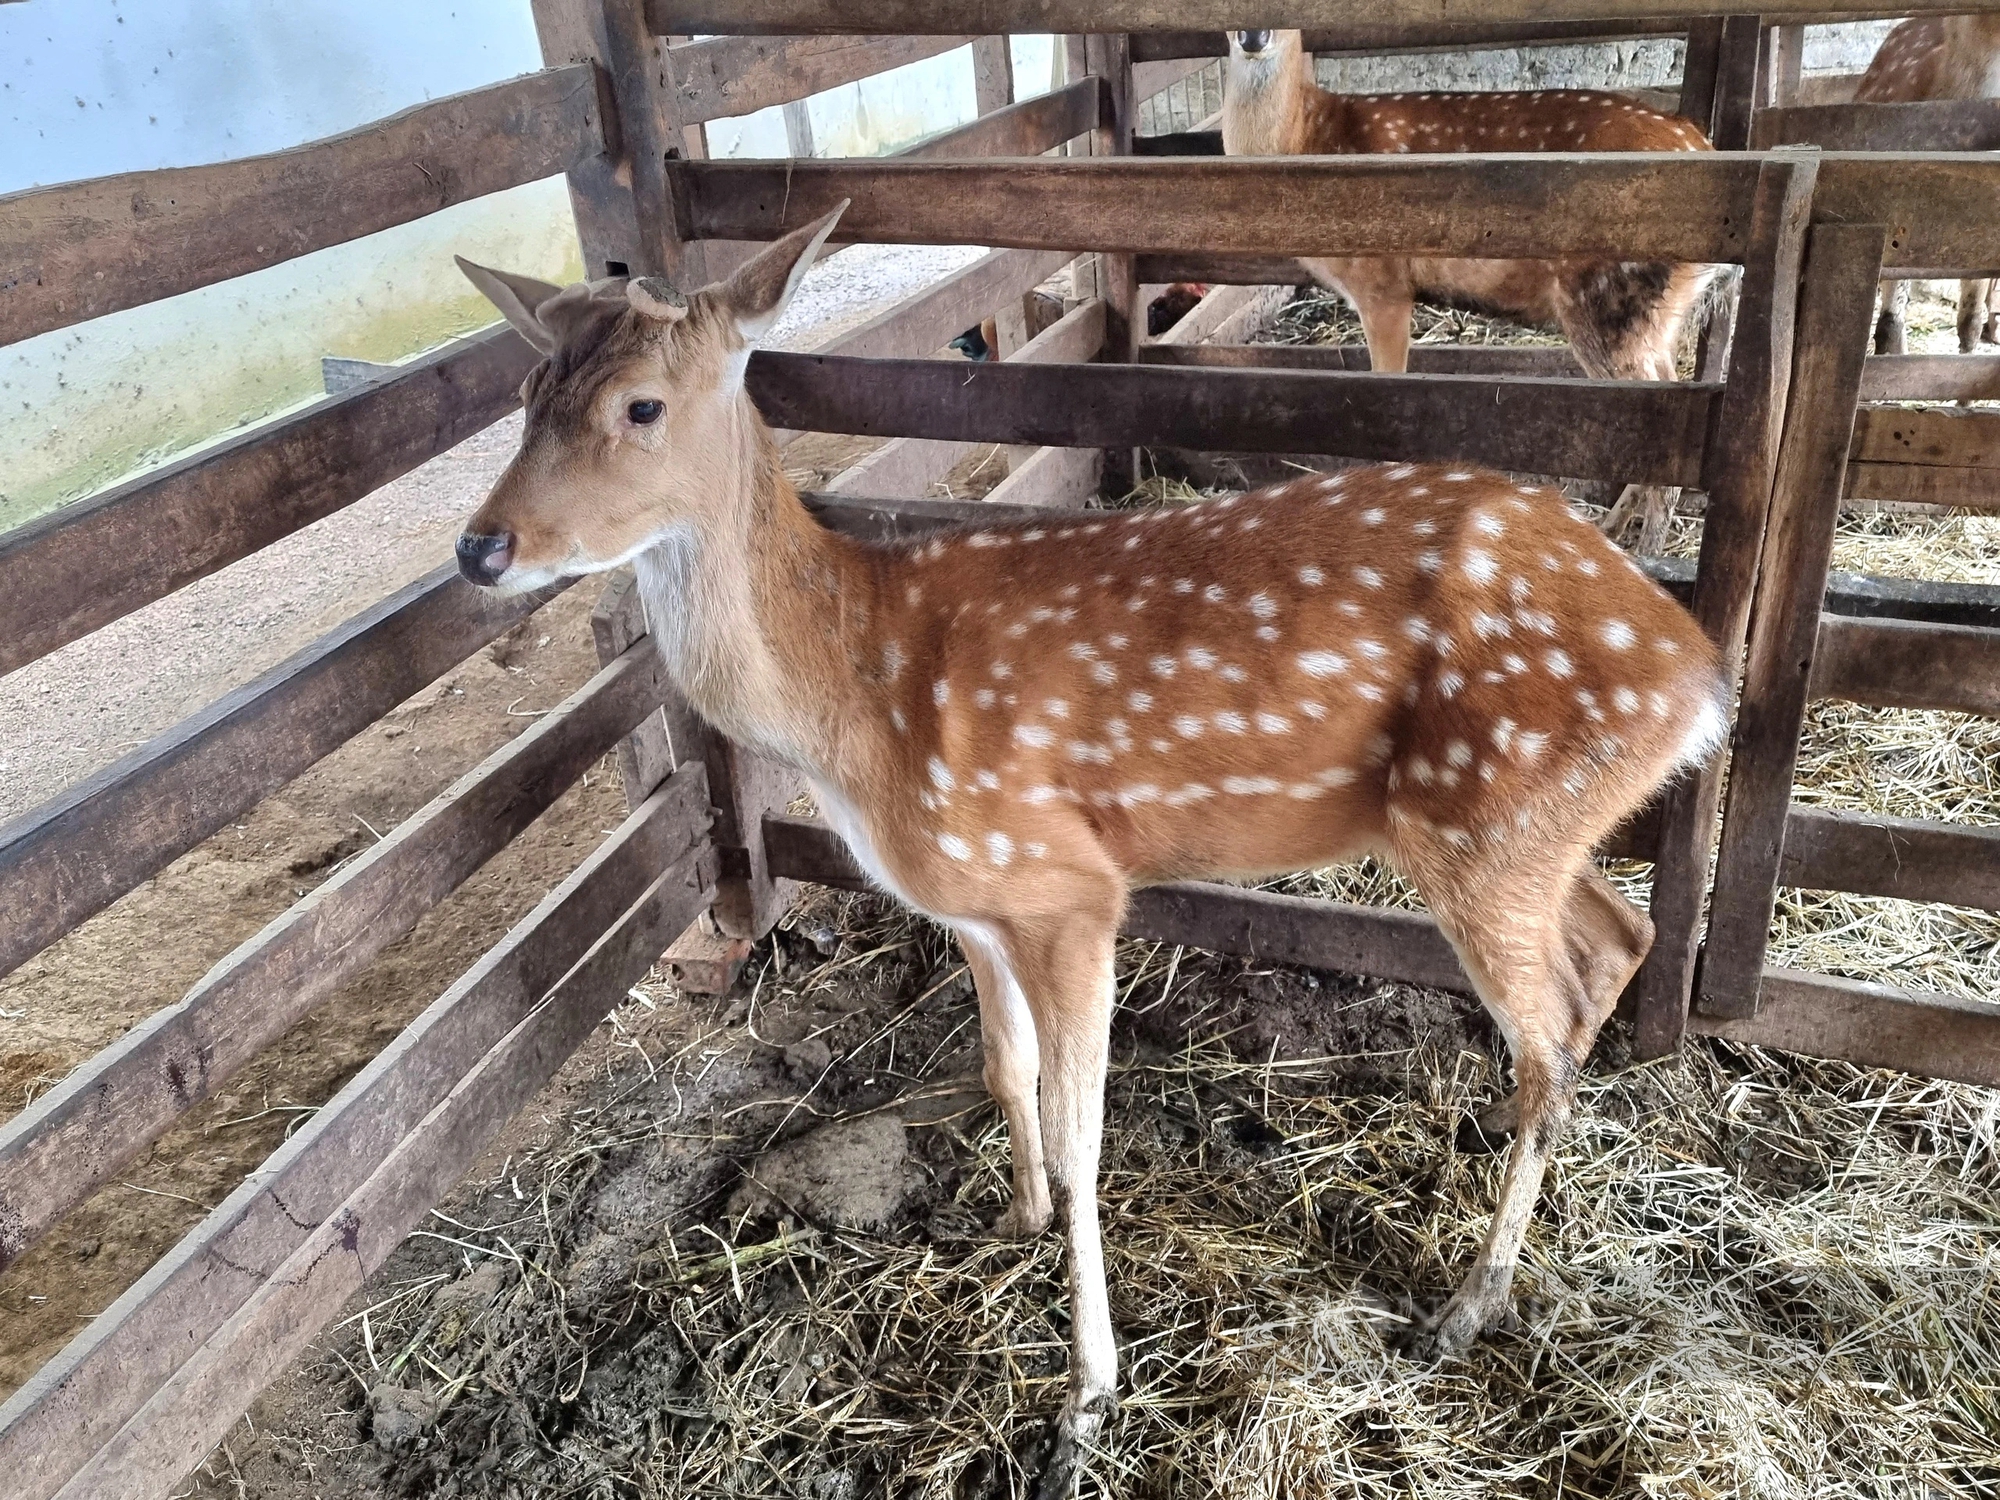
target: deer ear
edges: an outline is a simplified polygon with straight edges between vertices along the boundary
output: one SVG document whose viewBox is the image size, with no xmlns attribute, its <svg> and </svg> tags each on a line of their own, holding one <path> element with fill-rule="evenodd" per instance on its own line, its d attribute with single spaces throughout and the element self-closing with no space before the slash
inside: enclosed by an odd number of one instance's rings
<svg viewBox="0 0 2000 1500">
<path fill-rule="evenodd" d="M 775 324 L 851 200 L 844 199 L 830 214 L 775 241 L 731 274 L 723 288 L 724 300 L 745 340 L 753 343 Z"/>
<path fill-rule="evenodd" d="M 537 315 L 539 309 L 556 298 L 563 289 L 532 278 L 484 267 L 460 257 L 454 257 L 461 270 L 529 343 L 544 355 L 553 353 L 557 343 L 555 336 Z"/>
</svg>

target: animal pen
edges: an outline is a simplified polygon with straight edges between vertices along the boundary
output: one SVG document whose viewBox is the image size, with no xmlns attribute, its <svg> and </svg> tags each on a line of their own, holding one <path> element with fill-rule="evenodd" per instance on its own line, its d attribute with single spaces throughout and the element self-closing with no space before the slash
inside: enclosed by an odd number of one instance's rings
<svg viewBox="0 0 2000 1500">
<path fill-rule="evenodd" d="M 242 274 L 518 184 L 566 172 L 589 274 L 714 279 L 755 247 L 848 201 L 844 242 L 990 245 L 986 256 L 813 352 L 755 354 L 748 383 L 773 427 L 891 438 L 812 502 L 829 527 L 895 537 L 1027 507 L 1078 507 L 1131 479 L 1134 448 L 1473 462 L 1519 473 L 1685 487 L 1706 497 L 1698 562 L 1649 561 L 1741 671 L 1741 701 L 1725 761 L 1679 784 L 1609 852 L 1651 861 L 1657 943 L 1627 998 L 1643 1054 L 1666 1054 L 1689 1032 L 1970 1082 L 2000 1085 L 2000 1008 L 1991 997 L 1916 993 L 1770 965 L 1766 946 L 1780 886 L 2000 908 L 2000 831 L 1805 808 L 1791 796 L 1802 723 L 1811 699 L 2000 715 L 2000 589 L 1831 575 L 1833 530 L 1843 499 L 1994 508 L 2000 411 L 1915 404 L 2000 398 L 2000 356 L 1869 356 L 1880 279 L 2000 272 L 1999 104 L 1801 103 L 1797 37 L 1827 6 L 1715 17 L 1712 0 L 1614 7 L 1507 0 L 1476 25 L 1442 24 L 1431 0 L 1388 0 L 1357 26 L 1338 0 L 1288 0 L 1276 16 L 1190 1 L 535 0 L 547 69 L 270 157 L 40 188 L 0 201 L 0 340 L 13 341 Z M 585 686 L 214 967 L 186 997 L 122 1037 L 0 1129 L 0 1265 L 13 1259 L 504 847 L 607 751 L 618 746 L 631 815 L 562 883 L 0 1411 L 0 1468 L 21 1500 L 166 1494 L 335 1313 L 675 938 L 706 915 L 738 942 L 767 933 L 801 881 L 858 888 L 864 877 L 829 828 L 789 812 L 798 786 L 678 710 L 629 586 L 613 582 L 594 617 L 603 667 Z M 501 326 L 0 537 L 0 672 L 11 671 L 339 509 L 511 412 L 536 353 Z M 14 970 L 535 610 L 557 590 L 493 601 L 443 567 L 0 832 L 0 968 Z M 1653 34 L 1688 39 L 1680 107 L 1726 149 L 1668 156 L 1422 156 L 1224 161 L 1212 130 L 1136 135 L 1137 104 L 1217 56 L 1225 24 L 1305 26 L 1310 51 L 1386 52 Z M 1711 330 L 1695 380 L 1661 384 L 1579 380 L 1561 350 L 1426 347 L 1411 375 L 1370 375 L 1353 351 L 1138 339 L 1145 285 L 1286 286 L 1306 280 L 1292 256 L 1393 254 L 1502 258 L 1595 255 L 1741 266 L 1733 329 Z M 1464 991 L 1453 950 L 1426 916 L 1215 884 L 1137 892 L 1129 933 L 1217 952 Z M 975 121 L 885 160 L 706 161 L 701 123 L 782 103 L 973 42 L 982 110 Z M 1081 295 L 1060 321 L 973 368 L 930 355 L 1075 260 Z M 1066 32 L 1067 84 L 1009 103 L 1007 29 Z M 909 499 L 978 443 L 1024 449 L 988 502 Z M 1241 299 L 1217 291 L 1192 331 L 1212 331 Z"/>
</svg>

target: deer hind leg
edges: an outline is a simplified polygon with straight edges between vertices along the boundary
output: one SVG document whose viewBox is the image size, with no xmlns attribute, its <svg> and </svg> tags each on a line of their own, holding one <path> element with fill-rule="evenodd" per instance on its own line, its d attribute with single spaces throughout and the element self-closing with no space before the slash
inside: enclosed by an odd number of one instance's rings
<svg viewBox="0 0 2000 1500">
<path fill-rule="evenodd" d="M 1992 280 L 1974 279 L 1960 282 L 1957 324 L 1960 353 L 1973 353 L 1982 338 L 1993 341 L 1991 332 L 1994 315 L 1991 305 Z"/>
<path fill-rule="evenodd" d="M 1116 1408 L 1117 1355 L 1105 1281 L 1097 1196 L 1110 1020 L 1114 997 L 1113 958 L 1117 926 L 1124 899 L 1123 884 L 1112 877 L 1100 889 L 1066 889 L 1063 914 L 1008 921 L 1001 927 L 1006 956 L 1032 1010 L 1039 1051 L 1041 1128 L 1052 1206 L 1066 1234 L 1071 1302 L 1072 1344 L 1070 1387 L 1053 1454 L 1037 1494 L 1067 1496 L 1082 1446 L 1094 1439 Z"/>
<path fill-rule="evenodd" d="M 1472 980 L 1481 1000 L 1507 1038 L 1518 1082 L 1511 1109 L 1496 1110 L 1515 1130 L 1511 1153 L 1488 1236 L 1463 1282 L 1428 1333 L 1440 1354 L 1459 1354 L 1507 1309 L 1513 1276 L 1540 1191 L 1551 1143 L 1569 1117 L 1578 1071 L 1599 1029 L 1651 944 L 1651 927 L 1576 851 L 1555 869 L 1522 870 L 1516 861 L 1467 859 L 1420 847 L 1399 849 L 1399 861 L 1416 879 Z"/>
<path fill-rule="evenodd" d="M 1911 283 L 1899 280 L 1882 282 L 1881 308 L 1877 318 L 1874 339 L 1874 353 L 1900 355 L 1906 352 L 1907 332 L 1907 309 Z"/>
<path fill-rule="evenodd" d="M 1052 1212 L 1037 1094 L 1040 1073 L 1037 1034 L 1033 1015 L 997 936 L 984 923 L 955 926 L 972 973 L 979 1000 L 985 1086 L 1000 1106 L 1006 1121 L 1013 1164 L 1013 1197 L 993 1228 L 998 1237 L 1038 1236 L 1049 1224 Z"/>
</svg>

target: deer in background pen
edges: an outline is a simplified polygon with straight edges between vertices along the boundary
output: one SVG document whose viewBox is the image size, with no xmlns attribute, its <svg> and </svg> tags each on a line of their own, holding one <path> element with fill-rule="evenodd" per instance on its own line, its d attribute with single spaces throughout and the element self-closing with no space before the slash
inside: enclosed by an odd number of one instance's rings
<svg viewBox="0 0 2000 1500">
<path fill-rule="evenodd" d="M 1115 1408 L 1117 1362 L 1095 1200 L 1118 932 L 1132 886 L 1192 878 L 1253 878 L 1381 853 L 1415 881 L 1511 1048 L 1517 1087 L 1482 1122 L 1514 1138 L 1492 1228 L 1463 1285 L 1422 1334 L 1436 1352 L 1459 1352 L 1504 1310 L 1551 1144 L 1572 1107 L 1580 1065 L 1652 941 L 1652 926 L 1593 866 L 1591 848 L 1681 768 L 1704 760 L 1722 741 L 1726 698 L 1715 654 L 1691 618 L 1555 492 L 1468 467 L 1376 465 L 1184 507 L 994 523 L 877 545 L 826 530 L 801 502 L 743 382 L 752 344 L 773 324 L 839 216 L 840 210 L 772 244 L 723 283 L 686 296 L 655 276 L 559 288 L 467 265 L 470 276 L 545 357 L 526 380 L 523 445 L 457 541 L 461 569 L 472 582 L 511 591 L 634 562 L 653 639 L 687 700 L 725 734 L 804 773 L 824 814 L 879 886 L 953 930 L 976 980 L 987 1084 L 1006 1116 L 1014 1190 L 1001 1233 L 1066 1232 L 1073 1336 L 1069 1394 L 1041 1492 L 1066 1494 L 1079 1453 Z"/>
<path fill-rule="evenodd" d="M 1902 21 L 1889 32 L 1856 87 L 1854 103 L 1883 103 L 2000 98 L 2000 15 L 1924 16 Z M 1960 282 L 1957 328 L 1960 353 L 1973 353 L 1980 342 L 2000 343 L 2000 309 L 1991 305 L 1992 280 L 1971 278 Z M 1886 282 L 1875 338 L 1876 353 L 1905 353 L 1909 281 Z"/>
<path fill-rule="evenodd" d="M 1341 95 L 1318 87 L 1299 31 L 1230 31 L 1221 124 L 1226 155 L 1513 152 L 1698 151 L 1712 149 L 1703 131 L 1685 119 L 1657 112 L 1613 93 L 1575 90 Z M 1304 259 L 1309 274 L 1353 305 L 1361 321 L 1372 370 L 1405 373 L 1414 305 L 1420 300 L 1562 331 L 1584 373 L 1598 379 L 1673 380 L 1680 336 L 1709 293 L 1723 293 L 1734 284 L 1734 268 L 1593 258 L 1510 260 L 1378 256 Z M 1639 551 L 1660 551 L 1676 494 L 1668 488 L 1629 486 L 1604 523 L 1614 537 L 1640 519 Z"/>
</svg>

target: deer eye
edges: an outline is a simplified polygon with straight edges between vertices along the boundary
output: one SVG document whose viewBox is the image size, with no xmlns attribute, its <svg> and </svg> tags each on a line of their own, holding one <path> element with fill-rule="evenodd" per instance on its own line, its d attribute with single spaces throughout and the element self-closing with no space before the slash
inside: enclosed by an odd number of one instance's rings
<svg viewBox="0 0 2000 1500">
<path fill-rule="evenodd" d="M 658 400 L 637 400 L 628 404 L 627 415 L 630 422 L 636 426 L 645 426 L 656 422 L 664 412 L 664 404 Z"/>
</svg>

